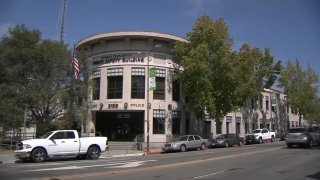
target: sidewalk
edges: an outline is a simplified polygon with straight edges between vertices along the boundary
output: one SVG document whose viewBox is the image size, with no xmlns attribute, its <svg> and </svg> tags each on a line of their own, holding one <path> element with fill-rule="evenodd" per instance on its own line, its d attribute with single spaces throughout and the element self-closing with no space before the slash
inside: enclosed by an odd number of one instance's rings
<svg viewBox="0 0 320 180">
<path fill-rule="evenodd" d="M 148 152 L 141 150 L 111 150 L 101 153 L 100 158 L 115 157 L 119 157 L 138 156 L 143 156 L 148 155 L 161 154 L 161 148 L 150 148 L 150 151 Z M 12 150 L 0 149 L 0 165 L 6 163 L 13 163 L 17 160 L 14 156 L 14 150 Z"/>
</svg>

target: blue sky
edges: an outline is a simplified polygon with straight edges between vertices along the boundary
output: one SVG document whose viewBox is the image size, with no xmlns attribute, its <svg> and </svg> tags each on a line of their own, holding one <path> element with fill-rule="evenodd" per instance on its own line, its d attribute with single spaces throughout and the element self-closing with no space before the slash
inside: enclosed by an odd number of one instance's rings
<svg viewBox="0 0 320 180">
<path fill-rule="evenodd" d="M 246 42 L 253 46 L 263 49 L 269 47 L 276 60 L 281 60 L 284 62 L 289 59 L 294 60 L 298 59 L 305 68 L 309 62 L 314 71 L 320 75 L 320 0 L 68 0 L 67 2 L 65 38 L 66 43 L 72 44 L 88 36 L 98 33 L 114 31 L 135 30 L 152 31 L 161 32 L 186 37 L 186 33 L 191 31 L 193 25 L 199 17 L 206 13 L 214 20 L 222 16 L 229 28 L 230 35 L 233 37 L 235 49 L 239 48 L 242 44 Z M 60 0 L 0 0 L 0 36 L 6 32 L 8 27 L 18 24 L 24 24 L 29 28 L 39 29 L 42 33 L 42 38 L 58 39 L 58 31 L 59 13 L 61 4 Z"/>
</svg>

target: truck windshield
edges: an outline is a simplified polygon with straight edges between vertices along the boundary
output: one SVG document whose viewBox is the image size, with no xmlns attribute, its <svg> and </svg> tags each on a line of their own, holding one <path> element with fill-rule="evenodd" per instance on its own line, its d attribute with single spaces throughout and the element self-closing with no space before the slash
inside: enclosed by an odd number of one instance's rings
<svg viewBox="0 0 320 180">
<path fill-rule="evenodd" d="M 224 134 L 220 135 L 215 139 L 222 139 L 226 138 L 226 135 Z"/>
<path fill-rule="evenodd" d="M 261 130 L 254 130 L 253 133 L 261 133 Z"/>
<path fill-rule="evenodd" d="M 41 139 L 45 139 L 50 136 L 53 132 L 54 131 L 49 131 L 51 132 L 48 132 L 39 138 Z"/>
<path fill-rule="evenodd" d="M 303 133 L 307 130 L 304 128 L 296 128 L 292 129 L 289 129 L 288 133 Z"/>
</svg>

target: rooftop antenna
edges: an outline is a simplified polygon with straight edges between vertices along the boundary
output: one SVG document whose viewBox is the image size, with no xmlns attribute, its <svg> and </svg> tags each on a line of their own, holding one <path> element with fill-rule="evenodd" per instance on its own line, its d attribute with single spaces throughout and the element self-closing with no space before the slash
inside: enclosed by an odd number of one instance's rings
<svg viewBox="0 0 320 180">
<path fill-rule="evenodd" d="M 66 24 L 66 12 L 67 0 L 61 0 L 61 5 L 59 15 L 59 28 L 58 30 L 59 40 L 62 45 L 64 41 L 65 26 Z"/>
</svg>

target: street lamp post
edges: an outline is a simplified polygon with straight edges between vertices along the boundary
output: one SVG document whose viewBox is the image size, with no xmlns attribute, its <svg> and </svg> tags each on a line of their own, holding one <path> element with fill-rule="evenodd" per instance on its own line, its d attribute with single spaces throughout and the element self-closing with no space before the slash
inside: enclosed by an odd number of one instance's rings
<svg viewBox="0 0 320 180">
<path fill-rule="evenodd" d="M 149 99 L 149 90 L 150 86 L 149 88 L 150 78 L 149 80 L 150 76 L 149 71 L 150 70 L 149 63 L 150 51 L 148 48 L 147 61 L 147 152 L 151 151 L 150 150 L 150 130 L 149 109 L 150 111 L 149 102 L 150 104 Z"/>
<path fill-rule="evenodd" d="M 154 49 L 155 48 L 161 47 L 163 45 L 155 45 L 150 49 L 148 49 L 147 54 L 147 152 L 150 152 L 150 123 L 149 112 L 151 107 L 150 104 L 149 93 L 150 95 L 150 63 L 149 65 L 150 61 L 150 51 Z"/>
</svg>

